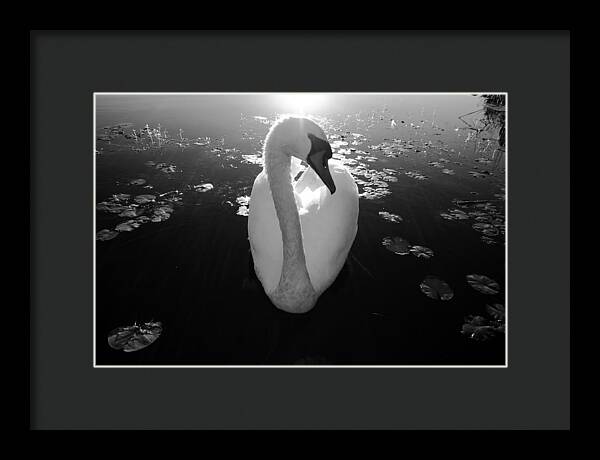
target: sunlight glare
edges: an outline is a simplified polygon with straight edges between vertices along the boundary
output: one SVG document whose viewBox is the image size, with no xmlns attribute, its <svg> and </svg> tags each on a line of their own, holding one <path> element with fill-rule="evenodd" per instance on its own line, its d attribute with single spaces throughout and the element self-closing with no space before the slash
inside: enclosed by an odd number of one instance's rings
<svg viewBox="0 0 600 460">
<path fill-rule="evenodd" d="M 323 109 L 327 102 L 328 98 L 326 94 L 308 93 L 287 93 L 285 94 L 278 94 L 274 95 L 277 105 L 281 107 L 281 110 L 287 112 L 291 112 L 302 115 L 306 115 Z"/>
</svg>

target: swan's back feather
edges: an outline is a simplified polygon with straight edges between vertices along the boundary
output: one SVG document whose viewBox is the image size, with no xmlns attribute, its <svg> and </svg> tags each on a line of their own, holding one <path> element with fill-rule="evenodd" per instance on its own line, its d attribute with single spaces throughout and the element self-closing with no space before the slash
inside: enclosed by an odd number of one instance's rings
<svg viewBox="0 0 600 460">
<path fill-rule="evenodd" d="M 356 235 L 358 214 L 358 189 L 352 177 L 343 165 L 330 159 L 329 168 L 336 186 L 336 191 L 332 196 L 313 170 L 308 168 L 294 186 L 296 192 L 301 192 L 306 187 L 320 190 L 319 204 L 300 216 L 303 243 L 307 268 L 311 282 L 318 296 L 332 284 L 343 265 Z M 267 293 L 274 291 L 279 283 L 283 259 L 281 233 L 267 177 L 264 170 L 255 180 L 252 190 L 248 225 L 249 237 L 256 272 Z M 296 195 L 297 203 L 300 198 Z"/>
</svg>

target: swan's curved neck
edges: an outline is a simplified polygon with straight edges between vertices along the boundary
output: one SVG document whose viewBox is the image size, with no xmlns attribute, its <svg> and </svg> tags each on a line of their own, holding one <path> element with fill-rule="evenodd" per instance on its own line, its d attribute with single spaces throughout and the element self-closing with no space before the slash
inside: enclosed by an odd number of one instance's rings
<svg viewBox="0 0 600 460">
<path fill-rule="evenodd" d="M 283 261 L 281 277 L 279 287 L 286 286 L 291 279 L 295 283 L 306 283 L 312 287 L 306 266 L 301 227 L 299 215 L 293 189 L 290 169 L 291 159 L 290 155 L 281 148 L 266 144 L 265 149 L 265 169 L 268 179 L 281 231 L 283 247 Z"/>
</svg>

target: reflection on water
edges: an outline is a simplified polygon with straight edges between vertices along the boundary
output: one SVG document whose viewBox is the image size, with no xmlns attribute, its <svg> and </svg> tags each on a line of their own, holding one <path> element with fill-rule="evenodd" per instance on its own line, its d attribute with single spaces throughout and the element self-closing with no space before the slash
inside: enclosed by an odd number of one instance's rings
<svg viewBox="0 0 600 460">
<path fill-rule="evenodd" d="M 96 270 L 97 364 L 280 364 L 315 363 L 342 364 L 504 364 L 504 315 L 500 320 L 496 310 L 504 305 L 505 233 L 505 99 L 490 95 L 333 95 L 308 101 L 311 114 L 328 135 L 334 158 L 343 163 L 356 180 L 360 195 L 359 231 L 347 262 L 337 280 L 308 315 L 287 315 L 271 306 L 253 272 L 246 229 L 253 180 L 262 168 L 262 142 L 272 122 L 300 100 L 263 95 L 99 95 L 96 104 Z M 116 327 L 159 318 L 163 327 L 160 339 L 134 353 L 118 353 L 107 345 L 107 337 Z"/>
</svg>

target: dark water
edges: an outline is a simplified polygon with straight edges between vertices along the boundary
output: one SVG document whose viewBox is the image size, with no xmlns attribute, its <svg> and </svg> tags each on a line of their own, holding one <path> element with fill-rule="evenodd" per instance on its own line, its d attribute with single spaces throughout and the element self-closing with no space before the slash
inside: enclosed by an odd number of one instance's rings
<svg viewBox="0 0 600 460">
<path fill-rule="evenodd" d="M 112 95 L 96 97 L 96 202 L 129 205 L 137 195 L 150 194 L 170 209 L 166 220 L 146 222 L 107 241 L 96 240 L 96 364 L 185 365 L 261 365 L 286 364 L 365 365 L 442 365 L 505 364 L 505 337 L 502 332 L 485 341 L 476 341 L 460 331 L 468 315 L 488 316 L 485 305 L 505 304 L 505 252 L 503 224 L 492 229 L 486 243 L 483 233 L 473 228 L 476 219 L 448 220 L 439 215 L 457 207 L 453 200 L 491 200 L 487 205 L 463 204 L 463 212 L 480 212 L 481 222 L 490 222 L 490 208 L 497 225 L 504 211 L 505 154 L 496 129 L 474 130 L 483 125 L 483 99 L 473 95 L 338 95 L 307 102 L 306 107 L 325 130 L 338 158 L 345 158 L 361 192 L 358 233 L 347 262 L 337 280 L 307 315 L 292 315 L 273 308 L 253 273 L 242 198 L 250 195 L 254 178 L 260 171 L 260 144 L 277 114 L 296 110 L 297 101 L 268 95 L 189 96 Z M 164 332 L 152 345 L 130 354 L 110 348 L 106 339 L 111 329 L 150 320 L 161 321 Z M 383 238 L 397 236 L 434 252 L 430 259 L 393 253 L 382 245 Z M 454 294 L 451 300 L 433 300 L 420 291 L 420 284 L 427 275 L 437 276 L 450 286 Z M 101 206 L 96 213 L 96 231 L 109 230 L 136 217 L 124 217 Z M 465 276 L 479 273 L 499 282 L 498 294 L 484 294 L 470 287 Z M 378 215 L 382 210 L 402 217 L 402 222 L 391 222 Z M 151 218 L 156 202 L 139 206 Z M 193 186 L 211 183 L 211 190 L 199 191 Z M 119 202 L 111 198 L 116 194 L 131 195 Z M 146 125 L 155 133 L 151 139 L 143 129 Z M 129 184 L 137 178 L 147 181 L 141 185 Z"/>
</svg>

